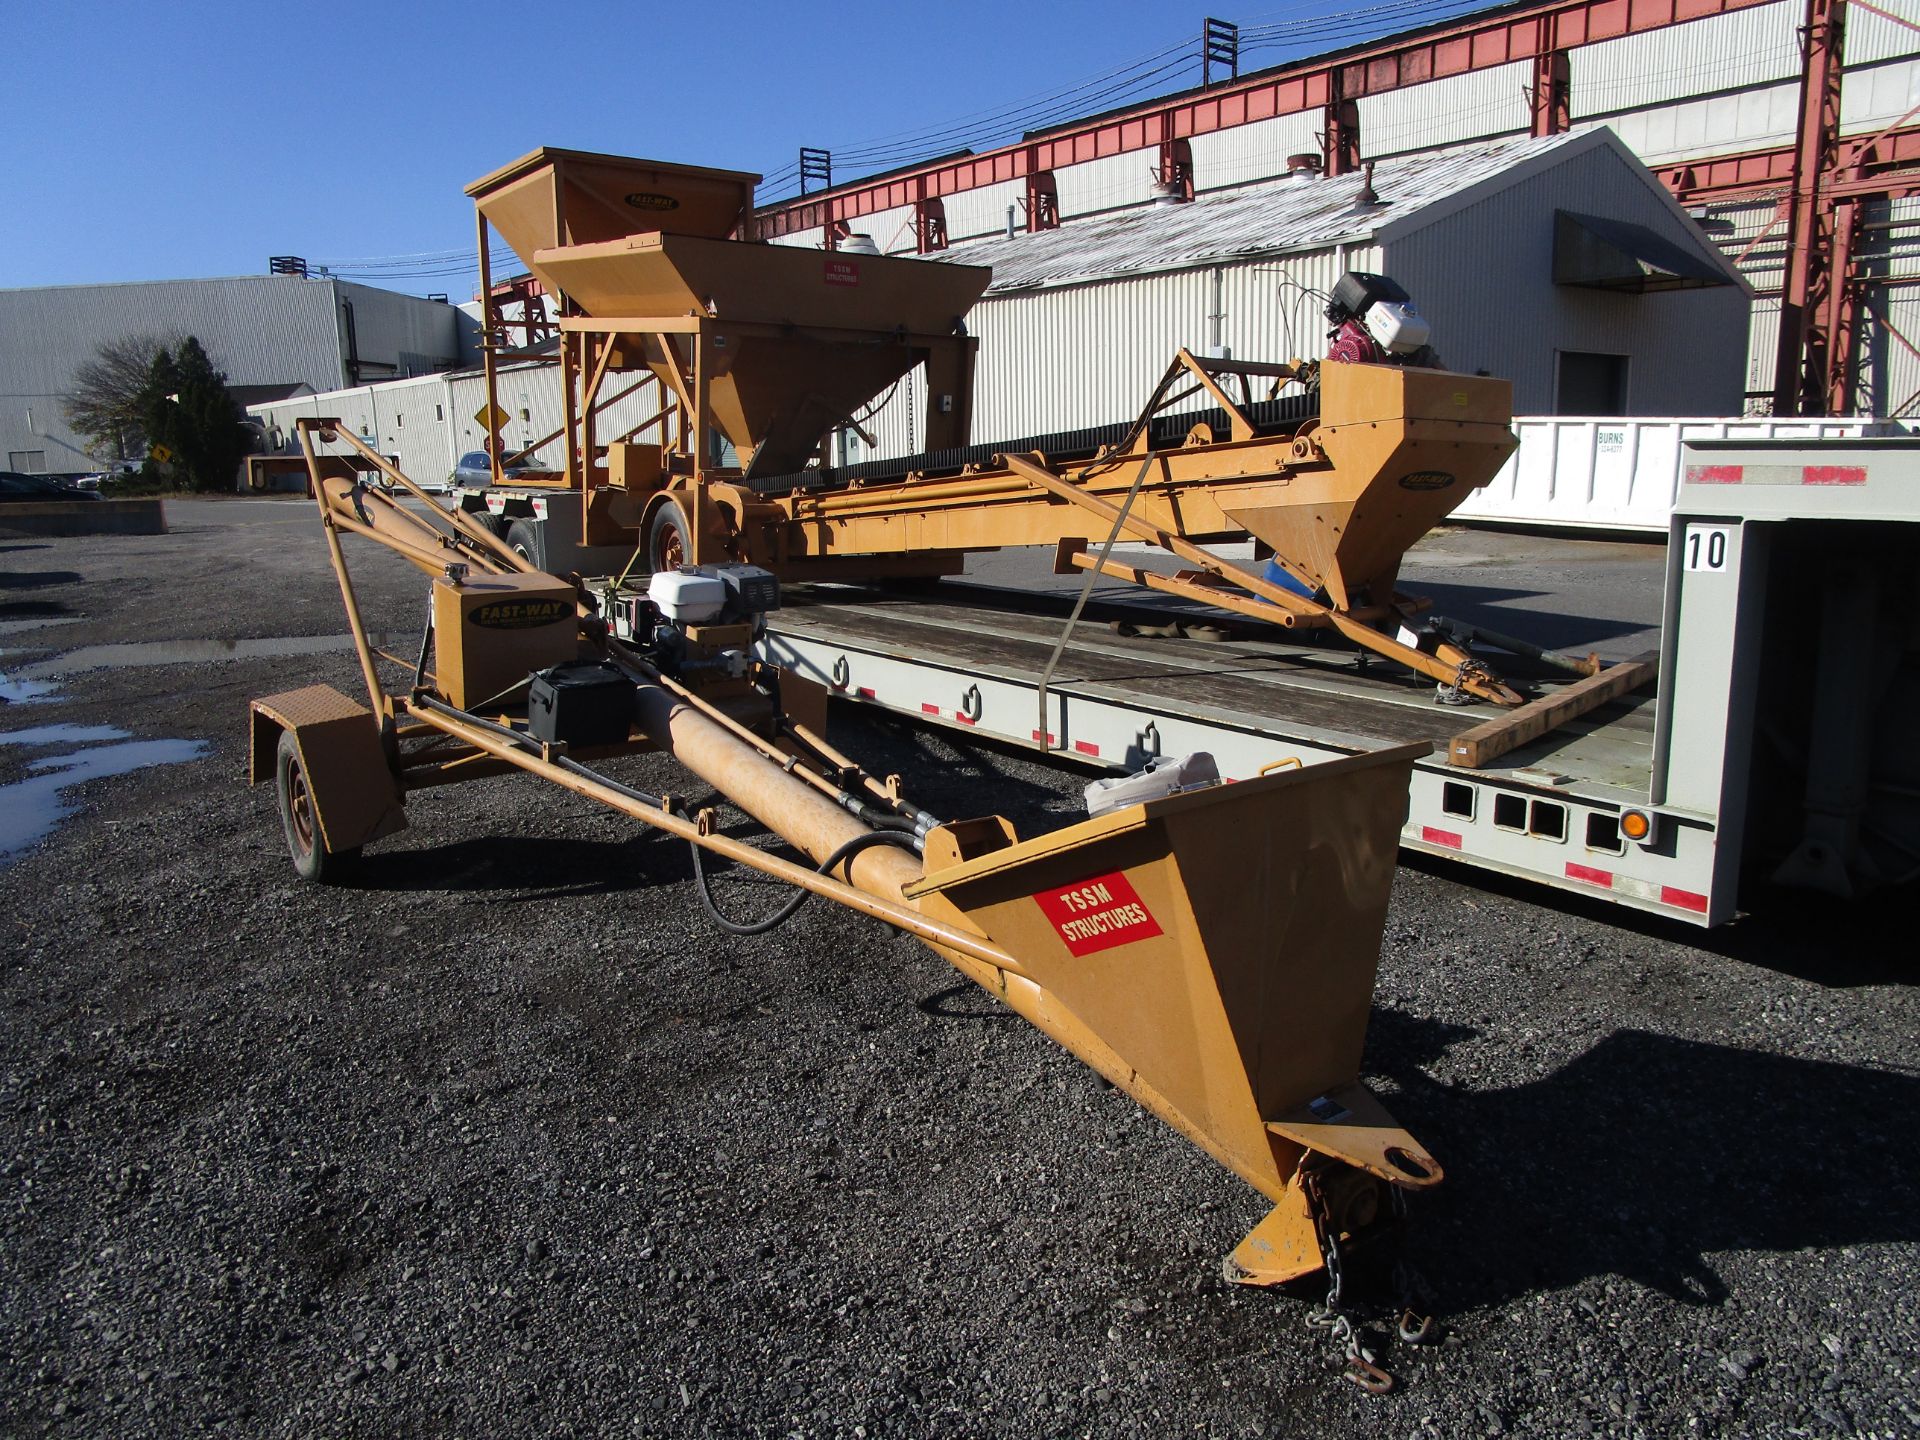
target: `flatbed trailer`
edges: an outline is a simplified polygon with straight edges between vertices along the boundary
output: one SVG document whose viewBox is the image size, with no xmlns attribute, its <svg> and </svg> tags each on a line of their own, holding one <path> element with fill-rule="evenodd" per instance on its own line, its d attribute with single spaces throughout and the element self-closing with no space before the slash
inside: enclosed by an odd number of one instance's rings
<svg viewBox="0 0 1920 1440">
<path fill-rule="evenodd" d="M 1840 894 L 1908 881 L 1920 862 L 1920 790 L 1905 733 L 1920 702 L 1920 671 L 1899 601 L 1920 566 L 1920 445 L 1899 439 L 1690 446 L 1667 552 L 1658 694 L 1628 694 L 1473 769 L 1450 760 L 1455 739 L 1491 713 L 1439 704 L 1433 686 L 1344 649 L 1276 636 L 1219 640 L 1130 637 L 1085 617 L 1067 636 L 1064 606 L 1029 594 L 947 583 L 917 595 L 820 587 L 796 590 L 770 620 L 762 651 L 848 700 L 1111 771 L 1135 771 L 1154 758 L 1209 750 L 1225 776 L 1247 779 L 1293 759 L 1305 765 L 1407 742 L 1432 742 L 1436 754 L 1415 765 L 1402 847 L 1701 926 L 1723 924 L 1740 908 L 1743 880 L 1776 879 Z"/>
</svg>

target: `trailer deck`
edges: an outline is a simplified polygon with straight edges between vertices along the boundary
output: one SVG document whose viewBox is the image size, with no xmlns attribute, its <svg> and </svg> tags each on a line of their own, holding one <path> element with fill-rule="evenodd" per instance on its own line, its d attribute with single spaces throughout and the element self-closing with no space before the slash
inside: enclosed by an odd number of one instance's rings
<svg viewBox="0 0 1920 1440">
<path fill-rule="evenodd" d="M 1492 707 L 1441 705 L 1431 684 L 1341 646 L 1228 632 L 1218 640 L 1183 634 L 1123 634 L 1121 628 L 1192 631 L 1230 624 L 1230 617 L 1104 602 L 1082 618 L 1046 676 L 1070 607 L 1063 595 L 948 582 L 911 596 L 840 587 L 796 587 L 770 622 L 764 651 L 846 697 L 959 730 L 1107 769 L 1136 770 L 1156 757 L 1208 750 L 1226 777 L 1247 778 L 1294 757 L 1306 764 L 1395 744 L 1429 742 L 1436 752 L 1416 767 L 1404 846 L 1569 889 L 1592 891 L 1603 874 L 1613 899 L 1697 922 L 1706 920 L 1713 844 L 1712 817 L 1675 814 L 1660 854 L 1629 845 L 1620 837 L 1619 814 L 1647 803 L 1654 761 L 1656 704 L 1645 694 L 1614 701 L 1511 753 L 1498 766 L 1468 771 L 1446 763 L 1447 742 L 1488 715 Z"/>
</svg>

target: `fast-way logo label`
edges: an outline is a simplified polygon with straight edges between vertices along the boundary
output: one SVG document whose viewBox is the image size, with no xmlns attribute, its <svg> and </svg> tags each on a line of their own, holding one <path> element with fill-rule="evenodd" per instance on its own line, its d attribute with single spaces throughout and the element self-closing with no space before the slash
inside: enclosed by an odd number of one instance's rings
<svg viewBox="0 0 1920 1440">
<path fill-rule="evenodd" d="M 1162 935 L 1163 931 L 1123 872 L 1116 872 L 1087 879 L 1065 888 L 1037 893 L 1032 898 L 1055 928 L 1071 954 L 1078 957 Z"/>
<path fill-rule="evenodd" d="M 480 605 L 470 612 L 470 623 L 480 628 L 506 630 L 537 627 L 554 623 L 570 615 L 574 609 L 569 602 L 559 599 L 523 599 L 517 600 L 488 602 Z"/>
<path fill-rule="evenodd" d="M 1447 472 L 1429 470 L 1409 473 L 1398 481 L 1399 487 L 1413 491 L 1433 491 L 1447 488 L 1455 482 L 1455 476 Z"/>
<path fill-rule="evenodd" d="M 658 212 L 671 211 L 679 208 L 679 201 L 674 197 L 656 192 L 636 192 L 627 194 L 624 198 L 626 204 L 635 209 Z"/>
</svg>

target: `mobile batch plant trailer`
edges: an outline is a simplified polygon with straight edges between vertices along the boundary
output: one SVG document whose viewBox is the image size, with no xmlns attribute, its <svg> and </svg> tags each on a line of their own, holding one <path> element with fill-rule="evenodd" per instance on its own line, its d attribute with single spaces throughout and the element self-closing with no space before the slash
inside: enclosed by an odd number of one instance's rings
<svg viewBox="0 0 1920 1440">
<path fill-rule="evenodd" d="M 968 549 L 1051 536 L 1061 564 L 1110 574 L 1113 538 L 1131 526 L 1197 566 L 1175 585 L 1290 627 L 1333 630 L 1453 691 L 1511 704 L 1521 697 L 1393 588 L 1401 552 L 1509 453 L 1505 382 L 1385 365 L 1344 365 L 1323 379 L 1319 414 L 1275 414 L 1253 383 L 1297 379 L 1298 368 L 1178 359 L 1140 419 L 1115 438 L 1065 446 L 1073 458 L 965 451 L 971 343 L 953 323 L 986 284 L 983 270 L 877 256 L 849 262 L 728 237 L 750 211 L 752 177 L 543 150 L 475 186 L 482 210 L 560 293 L 569 466 L 553 492 L 578 506 L 577 558 L 614 557 L 601 579 L 550 573 L 466 508 L 447 509 L 335 421 L 309 417 L 296 425 L 366 691 L 365 703 L 322 684 L 259 698 L 250 707 L 251 778 L 276 785 L 289 854 L 305 879 L 343 880 L 366 846 L 406 824 L 406 797 L 427 788 L 526 772 L 690 843 L 701 897 L 722 928 L 758 934 L 813 894 L 879 918 L 916 937 L 1275 1202 L 1225 1262 L 1230 1279 L 1265 1286 L 1326 1272 L 1329 1322 L 1356 1384 L 1388 1387 L 1339 1307 L 1344 1253 L 1397 1228 L 1405 1194 L 1438 1184 L 1442 1170 L 1357 1078 L 1409 775 L 1426 744 L 1396 744 L 1123 805 L 1025 841 L 1000 816 L 934 816 L 911 802 L 912 777 L 873 777 L 824 738 L 828 686 L 764 658 L 767 616 L 781 605 L 777 576 L 949 572 Z M 804 473 L 827 431 L 916 363 L 936 376 L 928 438 L 955 455 L 906 477 L 814 489 Z M 389 654 L 372 643 L 345 555 L 347 541 L 372 542 L 428 576 L 428 617 L 416 654 Z M 595 394 L 613 372 L 649 368 L 673 397 L 675 435 L 660 443 L 594 441 Z M 804 860 L 724 834 L 713 811 L 614 774 L 623 755 L 661 751 Z M 1194 541 L 1248 531 L 1270 535 L 1307 593 L 1251 578 L 1241 598 Z M 788 881 L 796 900 L 753 923 L 723 916 L 704 878 L 707 854 Z M 1162 416 L 1185 392 L 1215 403 L 1168 438 Z M 1415 1344 L 1434 1332 L 1408 1302 L 1398 1329 Z M 664 213 L 697 233 L 642 228 Z M 713 433 L 732 441 L 735 463 L 718 464 Z"/>
<path fill-rule="evenodd" d="M 1310 764 L 1390 743 L 1429 742 L 1434 753 L 1414 766 L 1402 846 L 1705 927 L 1733 917 L 1745 887 L 1773 882 L 1847 898 L 1910 882 L 1920 873 L 1920 753 L 1911 742 L 1920 703 L 1920 657 L 1905 596 L 1920 565 L 1920 443 L 1896 438 L 1688 444 L 1666 557 L 1665 597 L 1656 694 L 1628 695 L 1544 733 L 1558 693 L 1464 730 L 1462 711 L 1436 705 L 1431 688 L 1320 648 L 1237 637 L 1227 643 L 1133 638 L 1014 606 L 956 587 L 917 599 L 823 592 L 772 615 L 762 653 L 852 698 L 926 721 L 1122 771 L 1201 749 L 1213 753 L 1223 775 L 1251 775 L 1288 756 Z"/>
</svg>

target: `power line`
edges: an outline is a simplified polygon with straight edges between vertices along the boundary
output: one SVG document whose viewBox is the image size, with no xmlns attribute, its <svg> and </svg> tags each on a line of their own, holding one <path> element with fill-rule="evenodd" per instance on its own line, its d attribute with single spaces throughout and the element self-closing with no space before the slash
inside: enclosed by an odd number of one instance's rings
<svg viewBox="0 0 1920 1440">
<path fill-rule="evenodd" d="M 1194 40 L 1184 39 L 1069 86 L 966 115 L 933 127 L 899 132 L 832 149 L 835 161 L 880 170 L 916 163 L 961 149 L 997 146 L 1056 123 L 1146 98 L 1149 91 L 1174 92 L 1183 87 L 1166 82 L 1201 68 L 1201 57 Z M 1457 17 L 1490 7 L 1481 0 L 1390 0 L 1328 12 L 1305 8 L 1266 12 L 1283 18 L 1241 25 L 1241 54 L 1299 48 Z M 796 170 L 789 165 L 763 182 L 763 192 L 784 190 Z M 792 195 L 771 195 L 764 197 L 774 204 Z"/>
</svg>

